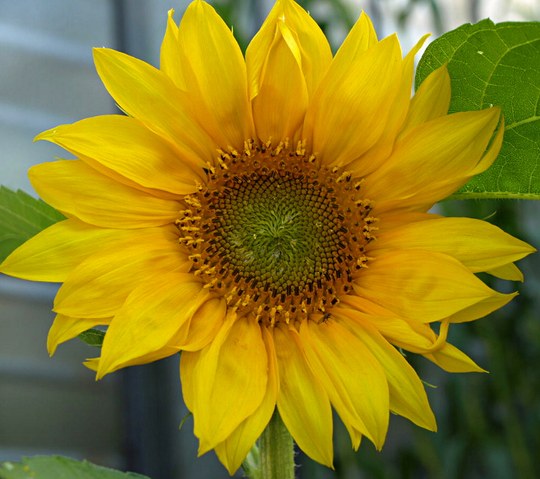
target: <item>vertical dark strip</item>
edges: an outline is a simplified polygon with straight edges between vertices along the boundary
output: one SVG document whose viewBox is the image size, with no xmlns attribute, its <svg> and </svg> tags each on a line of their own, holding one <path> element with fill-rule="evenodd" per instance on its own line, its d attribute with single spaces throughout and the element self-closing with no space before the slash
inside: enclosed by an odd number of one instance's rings
<svg viewBox="0 0 540 479">
<path fill-rule="evenodd" d="M 126 51 L 127 42 L 126 25 L 125 18 L 126 20 L 126 0 L 110 0 L 112 12 L 112 19 L 113 37 L 115 40 L 115 49 L 124 52 Z"/>
</svg>

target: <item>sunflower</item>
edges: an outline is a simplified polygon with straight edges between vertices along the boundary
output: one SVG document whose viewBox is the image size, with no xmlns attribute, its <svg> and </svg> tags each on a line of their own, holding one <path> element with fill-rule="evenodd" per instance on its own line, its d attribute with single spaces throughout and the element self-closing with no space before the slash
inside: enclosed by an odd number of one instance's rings
<svg viewBox="0 0 540 479">
<path fill-rule="evenodd" d="M 95 49 L 95 65 L 104 85 L 126 115 L 104 115 L 53 128 L 36 137 L 59 145 L 77 158 L 36 165 L 28 173 L 37 194 L 67 217 L 22 245 L 1 265 L 0 272 L 29 280 L 62 282 L 54 303 L 55 319 L 47 341 L 51 355 L 59 344 L 94 326 L 107 326 L 101 356 L 85 363 L 101 377 L 121 368 L 153 361 L 182 351 L 180 371 L 184 400 L 192 413 L 201 454 L 213 449 L 231 473 L 236 470 L 277 409 L 299 447 L 314 460 L 332 466 L 332 409 L 336 411 L 349 432 L 355 450 L 365 435 L 380 450 L 385 440 L 390 410 L 431 431 L 437 428 L 422 382 L 400 351 L 416 352 L 451 373 L 483 370 L 446 340 L 450 324 L 474 320 L 500 308 L 515 296 L 490 290 L 475 274 L 483 271 L 507 280 L 523 280 L 514 263 L 534 249 L 483 220 L 444 217 L 428 212 L 432 206 L 493 164 L 502 144 L 503 126 L 499 108 L 449 114 L 450 84 L 446 67 L 434 71 L 410 99 L 414 57 L 423 39 L 404 58 L 395 34 L 379 41 L 368 17 L 363 13 L 335 55 L 315 21 L 292 0 L 278 0 L 243 55 L 229 28 L 209 5 L 199 0 L 189 5 L 178 27 L 170 11 L 158 68 L 111 49 Z"/>
</svg>

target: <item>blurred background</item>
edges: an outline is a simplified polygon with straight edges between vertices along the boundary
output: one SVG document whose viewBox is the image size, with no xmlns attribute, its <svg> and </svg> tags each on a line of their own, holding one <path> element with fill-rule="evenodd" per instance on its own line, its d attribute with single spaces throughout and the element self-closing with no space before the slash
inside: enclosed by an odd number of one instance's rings
<svg viewBox="0 0 540 479">
<path fill-rule="evenodd" d="M 96 352 L 76 339 L 62 346 L 51 360 L 45 351 L 46 336 L 54 315 L 49 312 L 57 286 L 50 284 L 34 284 L 0 276 L 0 461 L 38 454 L 61 454 L 146 474 L 154 479 L 228 478 L 212 452 L 197 460 L 190 416 L 179 430 L 179 426 L 187 412 L 181 398 L 177 357 L 146 366 L 127 369 L 95 384 L 92 373 L 79 364 Z M 298 455 L 298 479 L 427 478 L 439 479 L 476 478 L 540 478 L 540 256 L 534 255 L 520 263 L 526 277 L 525 285 L 491 284 L 502 291 L 518 288 L 520 296 L 503 310 L 471 324 L 464 324 L 451 330 L 451 340 L 492 374 L 449 375 L 410 354 L 408 358 L 425 381 L 435 387 L 427 389 L 438 420 L 439 432 L 435 434 L 420 429 L 397 417 L 392 417 L 385 449 L 379 454 L 367 440 L 355 454 L 342 425 L 336 420 L 336 471 L 330 471 Z M 33 193 L 25 174 L 30 165 L 64 155 L 61 150 L 47 143 L 32 144 L 32 138 L 42 130 L 90 116 L 115 112 L 115 106 L 98 79 L 92 63 L 91 47 L 106 46 L 121 50 L 157 65 L 168 8 L 175 8 L 178 21 L 187 1 L 179 0 L 0 0 L 0 184 Z M 490 17 L 495 21 L 540 20 L 539 0 L 303 0 L 303 4 L 320 24 L 336 49 L 363 8 L 371 15 L 380 37 L 398 31 L 405 51 L 424 33 L 430 31 L 435 37 L 464 23 Z M 532 202 L 447 202 L 440 206 L 445 214 L 485 218 L 539 248 L 540 244 L 540 204 Z M 271 7 L 272 0 L 216 0 L 211 2 L 233 28 L 240 44 L 245 47 Z"/>
</svg>

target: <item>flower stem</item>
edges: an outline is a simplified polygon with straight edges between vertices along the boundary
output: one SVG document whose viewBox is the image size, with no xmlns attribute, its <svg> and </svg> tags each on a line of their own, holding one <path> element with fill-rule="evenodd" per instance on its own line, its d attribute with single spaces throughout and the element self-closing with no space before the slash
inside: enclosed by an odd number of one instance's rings
<svg viewBox="0 0 540 479">
<path fill-rule="evenodd" d="M 282 420 L 276 408 L 273 416 L 262 435 L 259 441 L 261 479 L 294 479 L 294 471 L 295 467 L 294 460 L 294 446 L 292 437 L 282 421 Z"/>
</svg>

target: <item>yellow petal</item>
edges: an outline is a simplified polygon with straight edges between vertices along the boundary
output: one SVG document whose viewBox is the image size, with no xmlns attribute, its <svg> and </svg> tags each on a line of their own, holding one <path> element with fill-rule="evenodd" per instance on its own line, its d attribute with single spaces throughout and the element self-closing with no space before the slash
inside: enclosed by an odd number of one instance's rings
<svg viewBox="0 0 540 479">
<path fill-rule="evenodd" d="M 486 161 L 487 156 L 492 162 L 491 153 L 484 154 L 500 116 L 500 108 L 495 107 L 481 111 L 461 112 L 435 119 L 413 129 L 396 144 L 393 154 L 382 166 L 368 176 L 365 183 L 365 197 L 377 199 L 376 207 L 379 211 L 400 208 L 421 208 L 425 211 L 436 202 L 454 191 L 473 175 L 485 170 L 490 163 Z M 495 140 L 490 149 L 498 151 Z"/>
<path fill-rule="evenodd" d="M 287 40 L 293 54 L 301 68 L 309 96 L 313 93 L 332 60 L 331 50 L 325 35 L 317 24 L 308 13 L 295 2 L 290 0 L 278 0 L 275 4 L 259 31 L 250 42 L 246 52 L 246 60 L 248 72 L 250 100 L 259 94 L 260 83 L 271 46 L 275 41 L 275 36 L 280 34 L 278 24 L 286 27 L 286 31 L 291 32 Z"/>
<path fill-rule="evenodd" d="M 385 307 L 399 316 L 424 322 L 438 321 L 473 307 L 485 308 L 487 312 L 494 303 L 500 307 L 511 299 L 513 295 L 507 295 L 496 292 L 488 287 L 458 261 L 449 256 L 434 252 L 401 250 L 382 254 L 371 261 L 368 268 L 362 271 L 354 283 L 354 289 L 356 294 Z"/>
<path fill-rule="evenodd" d="M 433 119 L 435 119 L 447 114 L 450 103 L 451 93 L 450 79 L 446 64 L 432 72 L 422 83 L 415 94 L 411 102 L 409 111 L 401 133 L 402 135 L 406 135 L 411 129 Z"/>
<path fill-rule="evenodd" d="M 445 336 L 438 335 L 431 329 L 431 325 L 418 322 L 418 321 L 394 317 L 375 317 L 366 322 L 369 324 L 373 324 L 380 333 L 392 344 L 407 351 L 419 354 L 428 354 L 441 348 L 446 340 Z"/>
<path fill-rule="evenodd" d="M 62 160 L 33 166 L 29 172 L 30 181 L 37 192 L 47 203 L 69 216 L 73 216 L 87 223 L 107 228 L 142 228 L 172 223 L 177 219 L 180 206 L 178 202 L 159 198 L 119 183 L 95 170 L 80 160 Z"/>
<path fill-rule="evenodd" d="M 200 352 L 196 365 L 192 370 L 193 378 L 191 378 L 193 391 L 191 399 L 193 410 L 195 435 L 200 439 L 199 454 L 203 454 L 228 438 L 239 425 L 259 408 L 266 393 L 268 376 L 268 358 L 260 327 L 255 321 L 230 315 L 226 320 L 222 328 L 212 343 Z"/>
<path fill-rule="evenodd" d="M 408 112 L 410 103 L 410 94 L 412 85 L 414 65 L 414 57 L 429 35 L 426 35 L 421 38 L 410 52 L 405 57 L 402 64 L 402 72 L 396 95 L 391 107 L 391 113 L 386 120 L 386 124 L 382 133 L 377 142 L 361 157 L 351 162 L 348 169 L 365 174 L 366 169 L 366 164 L 381 164 L 392 153 L 397 135 L 402 126 Z"/>
<path fill-rule="evenodd" d="M 97 228 L 74 219 L 68 219 L 55 224 L 47 228 L 30 239 L 13 251 L 0 265 L 0 272 L 11 276 L 34 281 L 63 282 L 74 268 L 89 256 L 105 247 L 114 247 L 115 242 L 124 240 L 132 234 L 126 230 L 120 230 Z"/>
<path fill-rule="evenodd" d="M 309 14 L 294 1 L 290 0 L 282 0 L 284 23 L 296 34 L 301 59 L 302 69 L 309 95 L 311 96 L 319 84 L 327 70 L 332 60 L 332 54 L 330 46 L 322 30 Z"/>
<path fill-rule="evenodd" d="M 82 159 L 89 157 L 110 169 L 144 187 L 167 191 L 179 195 L 189 194 L 197 191 L 196 183 L 202 180 L 195 172 L 197 165 L 189 165 L 179 152 L 162 138 L 149 130 L 140 122 L 133 118 L 117 115 L 105 115 L 85 119 L 70 125 L 62 125 L 42 133 L 35 138 L 39 140 L 47 140 L 64 148 Z M 198 166 L 202 173 L 200 162 Z"/>
<path fill-rule="evenodd" d="M 524 282 L 524 278 L 522 273 L 517 266 L 512 263 L 506 265 L 488 269 L 486 272 L 496 277 L 507 280 Z"/>
<path fill-rule="evenodd" d="M 193 117 L 191 100 L 187 94 L 176 87 L 166 74 L 146 63 L 122 53 L 107 48 L 94 49 L 94 59 L 97 71 L 106 88 L 122 110 L 144 123 L 147 127 L 172 142 L 192 164 L 209 161 L 214 159 L 216 144 Z"/>
<path fill-rule="evenodd" d="M 402 74 L 402 61 L 399 43 L 395 36 L 391 36 L 355 57 L 336 57 L 314 95 L 306 114 L 304 129 L 304 136 L 317 155 L 329 165 L 344 166 L 359 157 L 373 146 L 383 134 L 387 119 L 392 111 L 392 105 L 398 92 Z M 375 163 L 366 160 L 362 165 L 356 164 L 359 172 L 364 175 L 379 166 Z"/>
<path fill-rule="evenodd" d="M 96 326 L 108 325 L 112 318 L 75 318 L 58 314 L 55 318 L 53 323 L 49 331 L 47 339 L 47 349 L 50 356 L 54 354 L 58 345 L 76 337 L 81 333 Z"/>
<path fill-rule="evenodd" d="M 111 322 L 104 339 L 97 377 L 98 379 L 111 372 L 127 365 L 140 364 L 141 359 L 151 354 L 152 358 L 169 356 L 173 352 L 167 347 L 183 324 L 190 319 L 193 314 L 209 295 L 208 291 L 202 288 L 202 284 L 196 281 L 192 274 L 170 273 L 154 277 L 134 289 Z"/>
<path fill-rule="evenodd" d="M 56 295 L 54 308 L 56 312 L 75 317 L 107 317 L 114 316 L 130 293 L 139 285 L 170 271 L 187 271 L 192 263 L 179 251 L 173 233 L 162 229 L 150 229 L 148 230 L 135 230 L 131 236 L 123 241 L 118 241 L 113 248 L 104 249 L 94 254 L 78 265 L 67 278 Z"/>
<path fill-rule="evenodd" d="M 279 382 L 277 368 L 276 356 L 272 337 L 266 328 L 262 328 L 263 336 L 265 343 L 268 356 L 268 381 L 266 393 L 261 404 L 257 410 L 240 424 L 240 425 L 227 439 L 220 444 L 216 446 L 215 451 L 218 457 L 227 469 L 232 477 L 242 463 L 258 438 L 262 433 L 269 422 L 275 409 Z"/>
<path fill-rule="evenodd" d="M 530 245 L 509 235 L 496 226 L 481 220 L 466 218 L 435 218 L 428 221 L 415 222 L 386 231 L 377 235 L 378 241 L 373 243 L 373 251 L 389 251 L 401 249 L 432 251 L 447 254 L 457 259 L 473 272 L 485 272 L 517 261 L 536 250 Z"/>
<path fill-rule="evenodd" d="M 446 338 L 444 329 L 438 337 L 428 324 L 421 323 L 415 319 L 409 320 L 399 317 L 376 304 L 362 298 L 350 295 L 343 298 L 342 302 L 344 311 L 338 310 L 338 313 L 345 314 L 352 319 L 368 327 L 373 327 L 380 333 L 392 344 L 411 352 L 422 354 L 434 351 L 441 348 Z"/>
<path fill-rule="evenodd" d="M 488 297 L 479 302 L 468 307 L 449 316 L 448 320 L 453 323 L 458 323 L 471 321 L 483 317 L 504 306 L 519 294 L 515 292 L 507 294 Z"/>
<path fill-rule="evenodd" d="M 208 345 L 216 335 L 221 328 L 226 315 L 226 301 L 222 298 L 213 298 L 208 301 L 198 309 L 189 322 L 189 328 L 185 339 L 177 346 L 184 351 L 196 351 L 201 349 Z"/>
<path fill-rule="evenodd" d="M 83 362 L 83 365 L 89 369 L 95 371 L 97 371 L 99 366 L 99 359 L 101 358 L 97 357 L 99 358 L 90 358 Z"/>
<path fill-rule="evenodd" d="M 497 157 L 499 153 L 502 146 L 503 139 L 505 128 L 505 122 L 504 117 L 501 116 L 497 131 L 494 136 L 489 147 L 476 166 L 470 173 L 471 177 L 478 174 L 482 173 L 488 169 L 493 163 Z M 470 179 L 467 177 L 460 186 Z"/>
<path fill-rule="evenodd" d="M 373 316 L 379 317 L 387 317 L 394 318 L 397 316 L 393 312 L 378 304 L 368 300 L 364 297 L 357 296 L 353 293 L 346 295 L 341 296 L 341 302 L 348 307 L 350 306 L 354 309 Z"/>
<path fill-rule="evenodd" d="M 377 239 L 388 231 L 392 231 L 416 222 L 427 221 L 443 217 L 437 214 L 415 211 L 397 210 L 395 214 L 390 211 L 381 215 L 381 221 L 377 221 L 377 230 L 376 237 Z M 370 251 L 375 251 L 377 245 L 377 249 L 382 246 L 379 241 L 375 241 L 370 244 Z"/>
<path fill-rule="evenodd" d="M 174 21 L 173 17 L 174 13 L 174 9 L 170 9 L 168 12 L 167 26 L 165 35 L 161 45 L 160 54 L 160 68 L 173 82 L 180 89 L 185 90 L 186 88 L 181 62 L 182 58 L 178 43 L 178 27 Z"/>
<path fill-rule="evenodd" d="M 332 413 L 328 396 L 319 378 L 319 374 L 311 371 L 307 363 L 303 349 L 296 332 L 278 328 L 274 328 L 274 338 L 279 372 L 280 388 L 277 403 L 278 409 L 284 423 L 298 445 L 307 455 L 316 461 L 331 467 L 333 462 L 332 424 Z"/>
<path fill-rule="evenodd" d="M 313 321 L 305 321 L 300 327 L 300 336 L 310 365 L 324 385 L 334 407 L 347 427 L 356 429 L 371 440 L 377 449 L 381 449 L 385 439 L 389 418 L 389 390 L 385 374 L 381 365 L 364 343 L 335 321 L 332 320 L 318 324 Z"/>
<path fill-rule="evenodd" d="M 343 320 L 342 324 L 367 347 L 383 367 L 388 382 L 390 397 L 390 409 L 394 412 L 407 418 L 420 426 L 430 430 L 436 430 L 436 422 L 423 385 L 415 371 L 404 358 L 391 344 L 386 341 L 376 329 L 365 324 L 361 325 L 350 320 Z"/>
<path fill-rule="evenodd" d="M 265 58 L 265 62 L 256 80 L 258 90 L 252 101 L 254 120 L 258 137 L 263 141 L 273 138 L 278 141 L 287 138 L 294 139 L 302 123 L 308 103 L 308 92 L 306 82 L 302 70 L 300 48 L 294 34 L 283 20 L 278 19 L 275 28 L 274 37 Z"/>
<path fill-rule="evenodd" d="M 425 357 L 433 362 L 443 369 L 448 372 L 462 373 L 463 372 L 486 372 L 464 353 L 449 343 L 445 343 L 445 345 L 439 350 L 431 354 L 425 354 Z"/>
<path fill-rule="evenodd" d="M 181 357 L 180 370 L 183 398 L 187 408 L 194 414 L 194 429 L 197 429 L 198 419 L 198 415 L 195 416 L 196 408 L 200 405 L 199 389 L 209 385 L 213 382 L 217 367 L 215 358 L 228 335 L 232 326 L 237 319 L 236 314 L 230 311 L 211 343 L 201 350 L 195 351 L 182 351 Z M 201 377 L 201 364 L 204 368 L 206 363 L 205 377 Z M 207 389 L 206 394 L 210 394 Z M 196 432 L 195 436 L 199 437 Z"/>
<path fill-rule="evenodd" d="M 241 149 L 245 140 L 252 137 L 252 124 L 248 98 L 246 68 L 242 53 L 231 31 L 211 6 L 201 0 L 195 0 L 188 6 L 181 21 L 178 33 L 179 48 L 183 55 L 182 69 L 187 93 L 193 101 L 195 107 L 193 111 L 199 121 L 221 147 L 233 146 Z"/>
<path fill-rule="evenodd" d="M 195 394 L 195 384 L 197 379 L 196 372 L 196 367 L 200 359 L 201 350 L 191 352 L 187 351 L 182 351 L 180 361 L 180 376 L 183 400 L 190 412 L 194 412 L 195 402 L 194 396 Z"/>
<path fill-rule="evenodd" d="M 150 351 L 140 356 L 135 357 L 116 367 L 99 375 L 96 374 L 96 380 L 100 379 L 105 375 L 122 368 L 147 364 L 157 361 L 176 354 L 179 352 L 178 348 L 168 342 L 158 350 L 154 351 Z M 92 358 L 83 363 L 86 367 L 98 373 L 100 370 L 100 364 L 102 360 L 102 356 L 97 358 Z M 175 342 L 175 336 L 170 341 Z"/>
<path fill-rule="evenodd" d="M 346 63 L 362 54 L 370 48 L 377 44 L 378 41 L 376 32 L 369 16 L 363 11 L 360 16 L 340 47 L 335 56 L 334 62 L 342 64 L 345 68 Z"/>
</svg>

